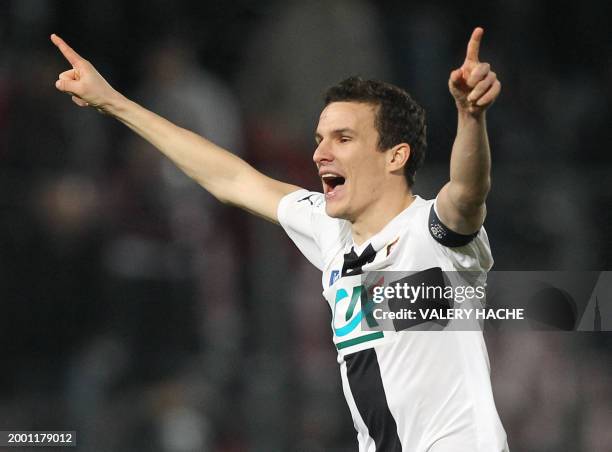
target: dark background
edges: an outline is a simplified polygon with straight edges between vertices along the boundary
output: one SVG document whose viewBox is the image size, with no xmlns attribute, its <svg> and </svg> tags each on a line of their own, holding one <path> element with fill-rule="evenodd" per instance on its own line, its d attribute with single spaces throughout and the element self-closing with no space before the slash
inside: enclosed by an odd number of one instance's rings
<svg viewBox="0 0 612 452">
<path fill-rule="evenodd" d="M 494 170 L 486 224 L 498 270 L 610 270 L 612 99 L 611 4 L 607 2 L 500 1 L 416 2 L 350 0 L 197 2 L 16 0 L 1 2 L 0 27 L 0 340 L 2 347 L 0 381 L 0 430 L 78 430 L 79 451 L 353 451 L 357 445 L 341 391 L 329 326 L 329 311 L 320 294 L 320 274 L 301 257 L 279 227 L 217 203 L 149 146 L 118 123 L 91 110 L 80 109 L 53 88 L 58 74 L 69 67 L 47 38 L 52 31 L 61 35 L 120 91 L 166 117 L 232 150 L 269 175 L 316 190 L 319 186 L 311 159 L 314 146 L 313 135 L 325 88 L 352 74 L 383 79 L 407 88 L 427 110 L 429 147 L 425 168 L 418 174 L 415 193 L 432 198 L 447 178 L 450 150 L 456 127 L 456 111 L 446 84 L 450 71 L 462 63 L 469 34 L 478 24 L 486 29 L 480 58 L 491 63 L 504 87 L 488 116 Z M 610 333 L 494 333 L 487 336 L 497 405 L 513 451 L 612 451 L 612 382 Z"/>
</svg>

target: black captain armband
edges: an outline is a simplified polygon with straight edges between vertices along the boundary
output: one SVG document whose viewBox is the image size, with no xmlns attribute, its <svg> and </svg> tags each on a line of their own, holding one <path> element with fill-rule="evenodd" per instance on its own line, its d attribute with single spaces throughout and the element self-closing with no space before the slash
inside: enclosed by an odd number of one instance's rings
<svg viewBox="0 0 612 452">
<path fill-rule="evenodd" d="M 428 224 L 429 230 L 430 233 L 435 240 L 444 246 L 449 247 L 458 247 L 466 245 L 472 241 L 477 235 L 479 231 L 477 231 L 472 234 L 466 235 L 455 232 L 451 230 L 442 223 L 434 209 L 434 205 L 431 206 Z"/>
</svg>

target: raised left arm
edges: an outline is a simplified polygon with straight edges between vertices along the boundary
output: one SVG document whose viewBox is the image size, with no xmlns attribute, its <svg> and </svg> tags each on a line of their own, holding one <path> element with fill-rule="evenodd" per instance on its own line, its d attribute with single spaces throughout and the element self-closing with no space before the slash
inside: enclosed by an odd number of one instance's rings
<svg viewBox="0 0 612 452">
<path fill-rule="evenodd" d="M 495 73 L 491 69 L 489 64 L 479 61 L 479 48 L 484 31 L 479 26 L 473 32 L 468 45 L 465 61 L 461 67 L 451 72 L 449 80 L 449 89 L 455 100 L 458 111 L 458 122 L 457 133 L 452 150 L 450 168 L 450 181 L 442 188 L 437 199 L 437 213 L 443 224 L 453 231 L 460 234 L 472 234 L 482 226 L 486 213 L 485 203 L 490 187 L 490 178 L 491 158 L 486 126 L 486 111 L 493 103 L 500 93 L 501 85 Z"/>
</svg>

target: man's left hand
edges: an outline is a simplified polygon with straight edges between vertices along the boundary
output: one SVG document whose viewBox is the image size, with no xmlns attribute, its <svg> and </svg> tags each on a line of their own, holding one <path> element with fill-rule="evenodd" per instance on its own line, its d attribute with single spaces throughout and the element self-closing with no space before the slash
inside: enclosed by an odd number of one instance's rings
<svg viewBox="0 0 612 452">
<path fill-rule="evenodd" d="M 466 58 L 461 67 L 452 71 L 449 80 L 449 89 L 456 102 L 457 108 L 461 111 L 468 112 L 474 116 L 482 114 L 486 109 L 492 105 L 500 93 L 501 89 L 501 84 L 497 78 L 496 73 L 491 70 L 489 63 L 479 61 L 479 53 L 480 45 L 484 31 L 481 27 L 477 27 L 473 32 L 467 47 Z"/>
</svg>

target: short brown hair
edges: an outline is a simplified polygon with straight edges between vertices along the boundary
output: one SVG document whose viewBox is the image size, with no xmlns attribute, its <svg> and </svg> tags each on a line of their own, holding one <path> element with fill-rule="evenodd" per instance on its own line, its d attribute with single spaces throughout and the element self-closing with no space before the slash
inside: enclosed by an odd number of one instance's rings
<svg viewBox="0 0 612 452">
<path fill-rule="evenodd" d="M 379 149 L 383 151 L 401 143 L 409 143 L 411 152 L 409 159 L 404 169 L 407 182 L 410 188 L 414 185 L 416 171 L 423 165 L 427 145 L 426 138 L 426 131 L 425 110 L 404 90 L 394 85 L 385 82 L 374 80 L 364 80 L 359 77 L 350 77 L 329 88 L 325 95 L 325 105 L 335 102 L 358 102 L 371 104 L 378 107 L 375 120 L 375 126 L 379 134 Z"/>
</svg>

